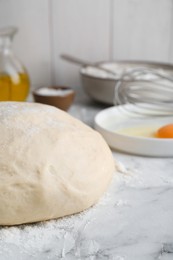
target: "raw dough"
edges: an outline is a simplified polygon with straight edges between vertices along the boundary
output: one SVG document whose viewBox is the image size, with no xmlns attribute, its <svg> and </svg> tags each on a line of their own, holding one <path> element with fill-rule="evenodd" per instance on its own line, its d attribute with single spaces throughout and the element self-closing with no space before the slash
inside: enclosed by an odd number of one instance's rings
<svg viewBox="0 0 173 260">
<path fill-rule="evenodd" d="M 38 104 L 31 103 L 7 102 L 1 102 L 0 105 L 0 202 L 0 225 L 11 225 L 34 222 L 57 218 L 82 211 L 97 202 L 99 198 L 106 189 L 111 179 L 114 169 L 114 163 L 111 152 L 100 134 L 73 117 L 62 111 L 54 107 Z"/>
</svg>

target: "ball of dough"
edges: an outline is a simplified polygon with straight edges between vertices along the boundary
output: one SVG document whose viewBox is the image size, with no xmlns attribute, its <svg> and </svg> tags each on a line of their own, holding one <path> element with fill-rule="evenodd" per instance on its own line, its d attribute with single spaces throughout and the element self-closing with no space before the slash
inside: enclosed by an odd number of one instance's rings
<svg viewBox="0 0 173 260">
<path fill-rule="evenodd" d="M 87 208 L 96 203 L 107 187 L 114 171 L 114 163 L 111 152 L 101 135 L 84 124 L 66 113 L 54 107 L 39 104 L 16 102 L 1 102 L 0 105 L 0 202 L 0 225 L 13 225 L 47 220 L 61 217 L 79 212 Z"/>
</svg>

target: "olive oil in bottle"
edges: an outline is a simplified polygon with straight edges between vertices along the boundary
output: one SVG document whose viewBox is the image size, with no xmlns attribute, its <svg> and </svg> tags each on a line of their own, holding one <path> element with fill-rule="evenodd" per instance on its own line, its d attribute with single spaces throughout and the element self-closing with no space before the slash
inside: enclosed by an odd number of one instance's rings
<svg viewBox="0 0 173 260">
<path fill-rule="evenodd" d="M 17 31 L 17 28 L 13 27 L 8 27 L 6 28 L 0 29 L 0 101 L 25 101 L 28 95 L 30 86 L 29 77 L 26 71 L 26 70 L 16 57 L 13 55 L 12 48 L 12 41 L 14 36 Z"/>
<path fill-rule="evenodd" d="M 5 74 L 0 73 L 0 101 L 25 101 L 28 95 L 29 89 L 29 78 L 27 74 L 25 73 L 19 73 L 13 76 L 11 76 L 7 74 L 3 73 Z"/>
</svg>

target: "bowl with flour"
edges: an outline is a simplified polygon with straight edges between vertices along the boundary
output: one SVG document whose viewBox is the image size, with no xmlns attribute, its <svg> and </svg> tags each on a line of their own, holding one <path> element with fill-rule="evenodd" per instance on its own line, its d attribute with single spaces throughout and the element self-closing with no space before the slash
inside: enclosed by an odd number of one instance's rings
<svg viewBox="0 0 173 260">
<path fill-rule="evenodd" d="M 54 106 L 62 110 L 67 111 L 73 103 L 75 95 L 75 91 L 72 88 L 63 86 L 53 86 L 49 87 L 42 87 L 37 89 L 33 91 L 33 95 L 35 102 Z"/>
<path fill-rule="evenodd" d="M 93 65 L 83 66 L 80 71 L 81 78 L 83 87 L 85 91 L 93 100 L 109 105 L 115 104 L 114 95 L 115 97 L 115 89 L 117 84 L 127 70 L 132 69 L 136 69 L 140 67 L 151 68 L 151 69 L 162 70 L 172 74 L 173 69 L 173 65 L 164 63 L 151 62 L 141 61 L 124 61 L 108 62 L 100 62 Z"/>
</svg>

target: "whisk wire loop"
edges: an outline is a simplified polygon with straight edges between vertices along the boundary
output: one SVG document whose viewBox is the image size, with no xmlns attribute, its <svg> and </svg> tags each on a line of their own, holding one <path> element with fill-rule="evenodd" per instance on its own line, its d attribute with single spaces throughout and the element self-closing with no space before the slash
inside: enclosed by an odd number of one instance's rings
<svg viewBox="0 0 173 260">
<path fill-rule="evenodd" d="M 159 115 L 173 115 L 173 75 L 165 71 L 158 70 L 147 68 L 139 67 L 141 68 L 131 69 L 126 71 L 118 82 L 115 87 L 115 104 L 121 105 L 124 104 L 132 104 L 136 106 L 136 108 L 141 108 L 142 106 L 142 110 L 135 109 L 136 112 L 143 113 L 148 115 L 152 114 Z"/>
</svg>

